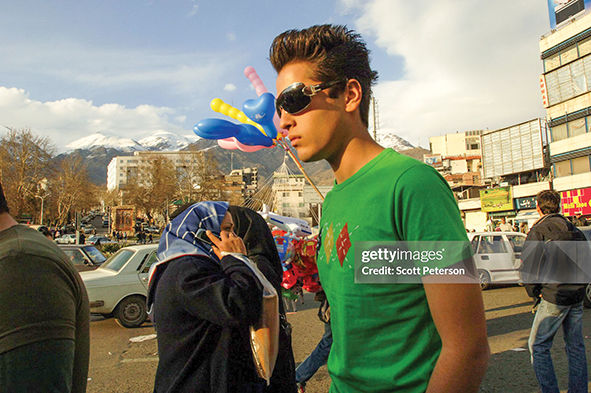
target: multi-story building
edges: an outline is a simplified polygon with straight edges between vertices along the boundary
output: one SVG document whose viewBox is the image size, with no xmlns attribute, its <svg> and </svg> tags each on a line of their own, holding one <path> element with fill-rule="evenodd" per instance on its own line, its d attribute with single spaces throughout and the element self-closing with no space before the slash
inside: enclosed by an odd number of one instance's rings
<svg viewBox="0 0 591 393">
<path fill-rule="evenodd" d="M 229 175 L 225 175 L 224 190 L 231 193 L 233 195 L 240 201 L 244 201 L 248 198 L 253 196 L 258 190 L 258 168 L 253 167 L 251 168 L 233 169 Z"/>
<path fill-rule="evenodd" d="M 307 184 L 304 176 L 289 173 L 286 171 L 279 170 L 273 174 L 273 182 L 272 186 L 273 198 L 272 206 L 275 213 L 285 216 L 304 219 L 313 226 L 318 224 L 321 212 L 322 200 L 316 191 L 311 185 Z M 333 188 L 331 186 L 318 186 L 319 191 L 324 195 Z"/>
<path fill-rule="evenodd" d="M 143 151 L 137 151 L 131 156 L 119 156 L 113 157 L 107 168 L 107 186 L 108 190 L 113 190 L 122 188 L 132 179 L 138 176 L 141 172 L 142 168 L 144 168 L 156 157 L 163 157 L 172 162 L 177 172 L 186 169 L 197 168 L 200 164 L 195 156 L 196 152 L 188 151 L 157 152 Z"/>
<path fill-rule="evenodd" d="M 591 16 L 583 7 L 578 15 L 565 21 L 557 19 L 558 27 L 541 38 L 540 43 L 541 58 L 543 62 L 543 74 L 540 79 L 543 99 L 546 108 L 549 128 L 549 153 L 553 177 L 553 188 L 562 193 L 563 213 L 568 216 L 580 213 L 584 215 L 591 215 Z"/>
</svg>

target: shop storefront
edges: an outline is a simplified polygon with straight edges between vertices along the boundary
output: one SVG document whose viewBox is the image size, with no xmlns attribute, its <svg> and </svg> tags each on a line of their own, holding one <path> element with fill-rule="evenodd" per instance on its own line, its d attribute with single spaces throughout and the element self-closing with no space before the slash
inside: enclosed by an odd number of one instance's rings
<svg viewBox="0 0 591 393">
<path fill-rule="evenodd" d="M 573 216 L 582 215 L 588 219 L 591 218 L 591 188 L 582 188 L 578 189 L 565 191 L 560 192 L 561 198 L 562 214 L 565 216 Z"/>
</svg>

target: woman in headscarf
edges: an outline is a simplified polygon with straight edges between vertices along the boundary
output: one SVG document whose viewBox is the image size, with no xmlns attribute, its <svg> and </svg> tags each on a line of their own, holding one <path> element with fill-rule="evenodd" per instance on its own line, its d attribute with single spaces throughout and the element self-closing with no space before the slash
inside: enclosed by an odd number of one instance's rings
<svg viewBox="0 0 591 393">
<path fill-rule="evenodd" d="M 243 240 L 246 247 L 246 256 L 255 263 L 257 267 L 274 287 L 279 295 L 281 294 L 281 286 L 283 271 L 275 243 L 270 230 L 266 222 L 259 214 L 252 210 L 244 207 L 230 206 L 229 211 L 234 221 L 234 232 Z M 283 301 L 279 302 L 280 325 L 278 354 L 270 385 L 265 392 L 271 393 L 296 393 L 297 389 L 295 381 L 295 364 L 292 349 L 290 327 L 286 319 Z"/>
<path fill-rule="evenodd" d="M 251 269 L 240 260 L 228 253 L 247 254 L 243 241 L 232 232 L 233 223 L 231 214 L 227 214 L 228 204 L 224 202 L 201 202 L 193 205 L 172 220 L 163 232 L 158 249 L 158 263 L 151 267 L 148 297 L 148 305 L 157 333 L 159 359 L 154 388 L 155 393 L 168 392 L 263 393 L 266 384 L 257 374 L 251 353 L 248 327 L 257 321 L 261 313 L 262 286 Z"/>
</svg>

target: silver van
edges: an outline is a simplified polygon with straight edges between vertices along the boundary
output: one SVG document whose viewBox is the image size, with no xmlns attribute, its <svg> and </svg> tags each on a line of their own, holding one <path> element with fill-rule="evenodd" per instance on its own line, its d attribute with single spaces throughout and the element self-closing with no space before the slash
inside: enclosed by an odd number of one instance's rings
<svg viewBox="0 0 591 393">
<path fill-rule="evenodd" d="M 474 232 L 468 234 L 474 254 L 474 259 L 482 289 L 488 289 L 492 284 L 511 283 L 518 283 L 520 280 L 519 268 L 521 267 L 521 252 L 526 238 L 525 234 L 518 232 Z"/>
</svg>

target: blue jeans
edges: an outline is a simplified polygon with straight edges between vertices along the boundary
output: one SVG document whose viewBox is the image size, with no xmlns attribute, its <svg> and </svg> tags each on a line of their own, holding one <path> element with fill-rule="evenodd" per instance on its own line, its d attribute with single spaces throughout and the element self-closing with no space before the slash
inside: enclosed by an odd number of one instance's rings
<svg viewBox="0 0 591 393">
<path fill-rule="evenodd" d="M 538 307 L 533 323 L 528 343 L 534 371 L 541 389 L 542 393 L 559 393 L 559 390 L 550 352 L 555 334 L 562 325 L 569 370 L 569 380 L 568 393 L 587 393 L 588 380 L 586 356 L 582 332 L 582 323 L 583 307 L 582 303 L 566 306 L 555 305 L 542 299 Z"/>
<path fill-rule="evenodd" d="M 312 352 L 296 369 L 296 382 L 305 385 L 305 382 L 311 378 L 321 366 L 325 365 L 327 362 L 332 344 L 332 333 L 330 323 L 325 323 L 325 331 L 320 341 Z"/>
</svg>

